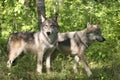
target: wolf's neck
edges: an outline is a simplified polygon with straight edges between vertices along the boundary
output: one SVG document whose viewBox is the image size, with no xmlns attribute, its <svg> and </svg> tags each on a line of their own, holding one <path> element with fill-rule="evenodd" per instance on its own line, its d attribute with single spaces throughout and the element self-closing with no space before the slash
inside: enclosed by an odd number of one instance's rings
<svg viewBox="0 0 120 80">
<path fill-rule="evenodd" d="M 81 40 L 84 44 L 86 47 L 90 45 L 92 41 L 90 40 L 87 34 L 87 29 L 83 29 L 85 30 L 79 31 L 77 32 Z"/>
<path fill-rule="evenodd" d="M 58 37 L 57 33 L 55 34 L 51 34 L 49 37 L 46 33 L 42 32 L 41 31 L 42 37 L 43 35 L 44 41 L 45 41 L 52 45 L 55 45 L 57 43 L 57 39 Z"/>
</svg>

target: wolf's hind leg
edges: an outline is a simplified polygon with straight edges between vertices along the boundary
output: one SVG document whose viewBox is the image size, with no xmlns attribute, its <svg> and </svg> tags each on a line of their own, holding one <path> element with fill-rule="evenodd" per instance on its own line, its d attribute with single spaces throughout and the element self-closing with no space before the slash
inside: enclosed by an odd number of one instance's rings
<svg viewBox="0 0 120 80">
<path fill-rule="evenodd" d="M 89 78 L 92 74 L 92 73 L 85 59 L 84 60 L 84 56 L 81 57 L 81 62 L 84 67 L 84 68 L 87 73 L 87 74 Z"/>
<path fill-rule="evenodd" d="M 14 60 L 22 53 L 22 49 L 14 49 L 9 52 L 9 57 L 8 55 L 9 59 L 7 62 L 7 67 L 10 68 L 11 67 Z"/>
</svg>

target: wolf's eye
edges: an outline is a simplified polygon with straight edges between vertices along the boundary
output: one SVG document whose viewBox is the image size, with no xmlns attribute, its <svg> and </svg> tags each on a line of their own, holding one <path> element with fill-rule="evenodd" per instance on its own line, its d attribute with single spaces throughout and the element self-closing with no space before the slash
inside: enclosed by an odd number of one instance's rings
<svg viewBox="0 0 120 80">
<path fill-rule="evenodd" d="M 94 33 L 97 35 L 102 34 L 99 32 Z"/>
<path fill-rule="evenodd" d="M 48 25 L 45 25 L 46 28 Z"/>
<path fill-rule="evenodd" d="M 44 29 L 47 29 L 48 26 L 46 25 L 45 24 Z"/>
<path fill-rule="evenodd" d="M 52 23 L 50 26 L 54 26 Z"/>
<path fill-rule="evenodd" d="M 50 25 L 52 29 L 53 27 L 54 29 L 54 25 Z"/>
</svg>

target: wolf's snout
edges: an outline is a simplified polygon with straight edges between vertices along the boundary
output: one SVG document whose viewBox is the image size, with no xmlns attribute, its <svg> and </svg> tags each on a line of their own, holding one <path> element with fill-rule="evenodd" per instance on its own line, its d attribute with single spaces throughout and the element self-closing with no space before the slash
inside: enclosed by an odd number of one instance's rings
<svg viewBox="0 0 120 80">
<path fill-rule="evenodd" d="M 103 37 L 99 37 L 95 39 L 100 42 L 106 41 L 105 40 L 105 38 Z"/>
<path fill-rule="evenodd" d="M 105 41 L 105 38 L 103 36 L 103 41 Z"/>
<path fill-rule="evenodd" d="M 47 32 L 48 37 L 50 34 L 50 32 Z"/>
</svg>

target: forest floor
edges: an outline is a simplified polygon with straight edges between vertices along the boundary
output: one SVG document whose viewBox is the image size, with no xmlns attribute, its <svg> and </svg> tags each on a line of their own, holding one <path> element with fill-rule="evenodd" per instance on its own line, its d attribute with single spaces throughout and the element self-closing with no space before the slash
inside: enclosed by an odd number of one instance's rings
<svg viewBox="0 0 120 80">
<path fill-rule="evenodd" d="M 14 66 L 13 65 L 11 69 L 9 69 L 6 67 L 7 59 L 8 59 L 6 54 L 0 54 L 0 80 L 120 80 L 120 56 L 115 57 L 111 58 L 113 60 L 110 60 L 102 62 L 100 61 L 101 62 L 90 61 L 89 57 L 88 59 L 87 57 L 87 61 L 89 64 L 93 73 L 93 76 L 89 78 L 90 77 L 87 77 L 86 73 L 81 65 L 81 63 L 79 67 L 78 66 L 79 71 L 78 73 L 74 73 L 72 68 L 74 60 L 69 56 L 63 59 L 59 57 L 61 57 L 62 56 L 58 56 L 52 63 L 51 67 L 52 71 L 51 74 L 47 74 L 45 70 L 45 63 L 43 63 L 43 74 L 41 75 L 37 75 L 36 68 L 36 56 L 32 55 L 32 54 L 30 55 L 28 54 L 18 58 Z"/>
</svg>

